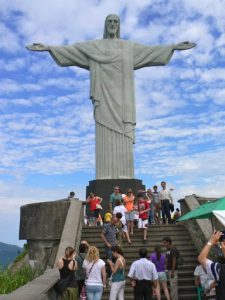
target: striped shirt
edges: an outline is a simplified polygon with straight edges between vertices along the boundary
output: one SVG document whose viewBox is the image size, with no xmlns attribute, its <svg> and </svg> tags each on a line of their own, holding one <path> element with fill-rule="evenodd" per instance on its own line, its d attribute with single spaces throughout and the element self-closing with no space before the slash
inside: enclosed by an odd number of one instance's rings
<svg viewBox="0 0 225 300">
<path fill-rule="evenodd" d="M 220 269 L 220 263 L 211 261 L 212 260 L 207 259 L 206 265 L 205 268 L 206 266 L 206 271 L 208 275 L 210 275 L 212 279 L 216 281 L 217 285 L 219 281 Z"/>
</svg>

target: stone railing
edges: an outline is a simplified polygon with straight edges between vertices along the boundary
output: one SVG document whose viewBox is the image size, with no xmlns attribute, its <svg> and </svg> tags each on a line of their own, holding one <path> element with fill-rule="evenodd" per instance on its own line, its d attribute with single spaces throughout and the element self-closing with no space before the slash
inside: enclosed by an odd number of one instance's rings
<svg viewBox="0 0 225 300">
<path fill-rule="evenodd" d="M 53 287 L 59 278 L 59 271 L 55 266 L 58 258 L 64 255 L 65 248 L 68 246 L 74 246 L 76 250 L 79 245 L 80 241 L 81 233 L 83 222 L 83 207 L 82 202 L 77 199 L 67 201 L 69 200 L 59 200 L 68 202 L 59 204 L 59 201 L 52 201 L 53 208 L 55 202 L 56 207 L 55 209 L 57 212 L 59 207 L 63 208 L 62 212 L 65 216 L 64 222 L 63 222 L 62 218 L 58 224 L 61 227 L 61 223 L 64 223 L 61 234 L 61 238 L 59 241 L 57 249 L 57 253 L 54 257 L 53 267 L 46 270 L 43 275 L 42 275 L 11 293 L 7 295 L 1 295 L 0 300 L 16 300 L 20 299 L 27 300 L 50 300 L 58 299 Z M 54 215 L 52 219 L 50 213 L 49 218 L 46 224 L 41 224 L 42 227 L 48 223 L 51 231 L 45 230 L 48 231 L 48 239 L 49 237 L 49 232 L 51 232 L 53 236 L 53 241 L 57 237 L 53 235 L 59 233 L 59 228 L 54 232 L 51 222 L 55 220 Z M 29 229 L 24 227 L 23 228 L 23 232 L 29 234 Z M 46 206 L 46 216 L 48 213 L 48 207 L 49 203 L 47 201 Z M 44 212 L 45 203 L 40 203 Z M 43 261 L 39 263 L 36 259 L 36 263 L 43 266 Z M 21 220 L 21 224 L 25 227 L 25 222 Z M 26 220 L 27 224 L 29 224 L 29 220 Z M 68 208 L 65 214 L 66 206 Z M 20 234 L 22 229 L 20 227 Z M 46 262 L 46 255 L 44 260 Z M 52 260 L 52 254 L 50 257 Z M 31 230 L 35 231 L 34 228 Z M 47 264 L 49 267 L 50 263 Z M 34 208 L 32 206 L 32 211 Z M 57 226 L 57 223 L 54 224 Z"/>
<path fill-rule="evenodd" d="M 210 237 L 213 231 L 213 224 L 217 229 L 222 230 L 224 230 L 223 226 L 217 221 L 214 219 L 212 225 L 212 220 L 206 219 L 190 219 L 188 220 L 183 222 L 184 226 L 188 229 L 193 240 L 199 252 L 203 247 L 206 242 Z M 191 196 L 187 196 L 183 199 L 180 199 L 179 202 L 180 202 L 181 210 L 182 215 L 183 215 L 195 209 L 200 206 L 200 205 L 209 201 L 213 201 L 217 198 L 210 198 L 200 197 L 196 195 L 189 195 Z"/>
</svg>

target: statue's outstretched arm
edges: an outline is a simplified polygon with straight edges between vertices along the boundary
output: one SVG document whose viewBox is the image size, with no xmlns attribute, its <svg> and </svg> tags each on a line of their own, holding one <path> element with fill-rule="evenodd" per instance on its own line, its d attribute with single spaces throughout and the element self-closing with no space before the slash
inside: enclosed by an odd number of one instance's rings
<svg viewBox="0 0 225 300">
<path fill-rule="evenodd" d="M 34 43 L 30 45 L 27 45 L 26 47 L 27 49 L 33 51 L 48 51 L 50 50 L 49 46 L 44 45 L 40 43 Z"/>
<path fill-rule="evenodd" d="M 186 42 L 177 43 L 179 44 L 174 45 L 174 50 L 181 50 L 179 51 L 190 49 L 195 47 L 196 45 L 196 43 L 192 43 L 188 41 L 184 41 Z"/>
</svg>

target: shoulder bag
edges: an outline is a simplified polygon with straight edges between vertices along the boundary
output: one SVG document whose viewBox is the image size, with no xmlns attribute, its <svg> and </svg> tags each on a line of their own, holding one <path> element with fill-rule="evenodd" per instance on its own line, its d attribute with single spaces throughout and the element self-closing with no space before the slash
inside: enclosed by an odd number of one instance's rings
<svg viewBox="0 0 225 300">
<path fill-rule="evenodd" d="M 86 288 L 85 283 L 84 284 L 81 291 L 80 296 L 80 300 L 86 300 L 87 298 Z M 86 282 L 92 270 L 95 263 L 96 262 L 94 262 L 91 267 L 88 274 L 86 275 L 85 282 Z"/>
</svg>

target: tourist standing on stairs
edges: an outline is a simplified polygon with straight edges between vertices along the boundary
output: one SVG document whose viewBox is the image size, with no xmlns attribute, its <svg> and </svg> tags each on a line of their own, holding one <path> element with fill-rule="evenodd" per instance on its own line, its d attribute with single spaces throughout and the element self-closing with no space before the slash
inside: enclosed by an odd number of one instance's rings
<svg viewBox="0 0 225 300">
<path fill-rule="evenodd" d="M 57 268 L 59 269 L 60 275 L 60 279 L 62 279 L 66 281 L 67 282 L 67 286 L 65 290 L 61 296 L 60 295 L 60 300 L 77 300 L 77 283 L 75 275 L 75 272 L 77 268 L 77 263 L 75 260 L 75 249 L 71 247 L 67 247 L 65 250 L 65 254 L 64 257 L 59 258 L 57 262 Z"/>
<path fill-rule="evenodd" d="M 122 196 L 120 192 L 120 188 L 117 186 L 114 187 L 114 192 L 110 195 L 109 206 L 110 212 L 113 213 L 113 210 L 115 206 L 115 201 L 118 200 L 122 201 Z"/>
<path fill-rule="evenodd" d="M 164 294 L 167 300 L 171 300 L 167 285 L 167 278 L 165 270 L 166 264 L 166 259 L 165 254 L 162 254 L 161 252 L 161 248 L 158 244 L 155 248 L 155 252 L 150 256 L 150 262 L 151 260 L 154 264 L 156 268 L 158 275 L 157 290 L 157 295 L 156 293 L 157 300 L 161 300 L 160 286 L 161 284 L 164 292 Z"/>
<path fill-rule="evenodd" d="M 139 229 L 143 229 L 143 242 L 145 245 L 147 238 L 148 220 L 148 217 L 150 208 L 149 204 L 147 200 L 143 199 L 143 195 L 142 193 L 138 193 L 137 197 L 138 205 L 139 216 L 138 227 Z"/>
<path fill-rule="evenodd" d="M 113 246 L 112 249 L 112 254 L 115 259 L 116 259 L 115 264 L 110 260 L 108 260 L 112 273 L 112 283 L 110 291 L 110 295 L 109 300 L 124 300 L 125 279 L 125 270 L 126 262 L 122 251 L 120 247 L 118 246 Z"/>
<path fill-rule="evenodd" d="M 154 205 L 155 205 L 155 209 L 154 213 L 155 221 L 156 224 L 160 224 L 161 214 L 161 201 L 159 199 L 159 194 L 157 185 L 154 185 L 153 188 L 152 196 Z"/>
<path fill-rule="evenodd" d="M 91 192 L 89 196 L 86 201 L 87 205 L 88 203 L 90 207 L 90 225 L 95 226 L 97 226 L 97 220 L 99 216 L 100 212 L 102 208 L 100 204 L 101 203 L 103 199 L 99 197 L 94 195 L 95 194 Z"/>
<path fill-rule="evenodd" d="M 173 222 L 171 220 L 170 208 L 170 204 L 173 204 L 173 199 L 171 194 L 169 190 L 166 189 L 166 182 L 164 181 L 162 181 L 161 184 L 162 189 L 159 194 L 159 198 L 161 202 L 162 212 L 163 225 L 164 224 L 166 224 L 166 217 L 169 223 Z"/>
<path fill-rule="evenodd" d="M 121 213 L 122 215 L 121 221 L 122 223 L 122 230 L 121 234 L 125 235 L 126 238 L 129 244 L 131 244 L 131 243 L 128 230 L 126 222 L 126 216 L 125 218 L 126 212 L 127 212 L 126 207 L 125 207 L 122 205 L 120 200 L 116 200 L 116 205 L 113 211 L 113 214 L 115 217 L 117 213 Z"/>
<path fill-rule="evenodd" d="M 94 246 L 90 246 L 86 257 L 83 263 L 83 268 L 85 269 L 86 273 L 86 281 L 85 281 L 87 296 L 87 300 L 100 300 L 102 296 L 103 290 L 106 286 L 106 279 L 105 262 L 101 259 L 99 257 L 99 250 Z"/>
<path fill-rule="evenodd" d="M 147 259 L 147 250 L 144 248 L 140 248 L 139 253 L 140 259 L 133 262 L 130 268 L 128 276 L 130 278 L 132 287 L 134 288 L 134 300 L 151 300 L 152 298 L 152 294 L 156 296 L 156 294 L 158 275 L 154 264 Z"/>
<path fill-rule="evenodd" d="M 148 225 L 153 225 L 155 224 L 155 220 L 154 215 L 155 207 L 152 195 L 152 190 L 150 189 L 148 189 L 146 195 L 145 194 L 144 199 L 146 199 L 148 201 L 150 208 L 148 219 Z"/>
<path fill-rule="evenodd" d="M 172 245 L 172 241 L 170 237 L 164 237 L 162 241 L 163 241 L 163 244 L 166 248 L 166 268 L 168 272 L 170 285 L 170 291 L 171 299 L 174 300 L 178 300 L 178 279 L 177 272 L 178 262 L 177 260 L 179 256 L 179 251 Z"/>
<path fill-rule="evenodd" d="M 105 254 L 106 258 L 111 260 L 112 258 L 112 246 L 116 246 L 117 244 L 116 235 L 117 231 L 117 227 L 116 227 L 121 221 L 122 215 L 121 213 L 117 213 L 112 219 L 109 223 L 105 223 L 103 226 L 103 229 L 100 235 L 105 244 Z"/>
<path fill-rule="evenodd" d="M 126 209 L 126 215 L 125 213 L 126 219 L 126 220 L 128 228 L 128 233 L 129 235 L 133 235 L 134 219 L 135 212 L 134 207 L 134 200 L 135 198 L 132 189 L 129 188 L 127 191 L 127 193 L 123 198 L 123 202 Z"/>
<path fill-rule="evenodd" d="M 83 268 L 83 263 L 86 256 L 87 250 L 88 252 L 89 245 L 86 241 L 82 241 L 79 246 L 79 251 L 77 254 L 75 260 L 76 258 L 77 265 L 76 276 L 78 287 L 78 297 L 81 293 L 81 291 L 83 286 L 85 282 L 85 278 L 86 276 L 85 271 Z"/>
</svg>

